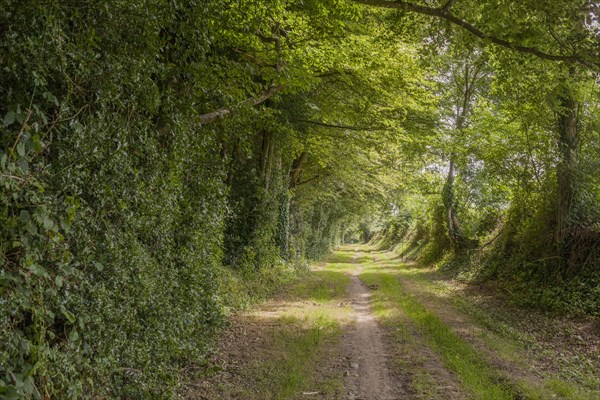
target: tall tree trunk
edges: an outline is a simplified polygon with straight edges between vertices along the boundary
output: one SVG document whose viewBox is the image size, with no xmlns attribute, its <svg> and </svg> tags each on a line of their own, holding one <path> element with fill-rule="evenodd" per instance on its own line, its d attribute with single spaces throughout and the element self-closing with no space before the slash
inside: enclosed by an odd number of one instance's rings
<svg viewBox="0 0 600 400">
<path fill-rule="evenodd" d="M 450 156 L 447 178 L 443 190 L 443 201 L 446 211 L 446 222 L 448 235 L 453 247 L 457 249 L 463 248 L 469 244 L 470 239 L 466 237 L 461 225 L 455 206 L 456 202 L 454 185 L 456 172 L 456 156 L 453 152 Z M 462 88 L 460 102 L 457 106 L 455 125 L 454 129 L 455 133 L 460 133 L 465 128 L 469 111 L 474 94 L 475 85 L 477 81 L 481 76 L 481 70 L 479 66 L 466 63 L 464 67 L 464 88 Z"/>
<path fill-rule="evenodd" d="M 571 225 L 572 209 L 574 200 L 576 193 L 576 181 L 577 175 L 576 166 L 577 156 L 578 134 L 577 124 L 579 103 L 569 95 L 561 96 L 561 109 L 558 119 L 558 140 L 560 159 L 557 168 L 558 200 L 556 218 L 556 239 L 558 244 L 562 247 L 568 238 Z"/>
<path fill-rule="evenodd" d="M 446 211 L 446 220 L 448 235 L 452 244 L 456 248 L 463 247 L 467 242 L 466 237 L 460 223 L 455 207 L 454 183 L 455 167 L 455 162 L 453 157 L 451 155 L 446 182 L 443 191 L 443 200 Z"/>
<path fill-rule="evenodd" d="M 443 202 L 446 209 L 446 221 L 448 236 L 454 248 L 459 248 L 463 246 L 465 239 L 455 207 L 455 192 L 454 188 L 455 174 L 455 155 L 453 152 L 450 156 L 447 178 L 443 190 Z M 467 63 L 465 67 L 465 88 L 463 95 L 461 108 L 457 112 L 455 127 L 455 132 L 460 133 L 464 127 L 467 112 L 471 97 L 469 83 L 469 67 Z"/>
<path fill-rule="evenodd" d="M 293 160 L 289 175 L 289 189 L 294 188 L 299 182 L 302 170 L 307 157 L 307 152 L 303 151 L 297 158 Z"/>
</svg>

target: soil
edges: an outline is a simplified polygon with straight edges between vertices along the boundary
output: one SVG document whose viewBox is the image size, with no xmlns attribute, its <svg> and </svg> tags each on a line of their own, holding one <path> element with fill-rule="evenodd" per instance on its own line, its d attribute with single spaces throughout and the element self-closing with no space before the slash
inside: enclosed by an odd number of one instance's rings
<svg viewBox="0 0 600 400">
<path fill-rule="evenodd" d="M 347 366 L 345 384 L 349 400 L 393 400 L 401 397 L 397 381 L 393 381 L 390 367 L 392 354 L 389 348 L 389 344 L 384 339 L 384 334 L 376 320 L 371 309 L 371 292 L 358 278 L 359 269 L 352 277 L 352 281 L 348 288 L 348 295 L 352 304 L 354 321 L 354 325 L 348 328 L 343 337 L 342 345 L 348 362 Z"/>
</svg>

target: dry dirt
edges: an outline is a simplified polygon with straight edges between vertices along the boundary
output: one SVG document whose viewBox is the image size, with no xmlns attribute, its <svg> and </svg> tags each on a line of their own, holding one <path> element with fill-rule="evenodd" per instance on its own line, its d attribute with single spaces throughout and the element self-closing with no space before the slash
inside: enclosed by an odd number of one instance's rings
<svg viewBox="0 0 600 400">
<path fill-rule="evenodd" d="M 352 304 L 354 321 L 354 325 L 347 329 L 343 337 L 342 347 L 348 361 L 345 382 L 349 400 L 394 400 L 401 397 L 397 383 L 393 379 L 390 371 L 391 355 L 389 345 L 384 339 L 384 335 L 371 310 L 371 297 L 370 290 L 356 277 L 360 271 L 356 271 L 352 277 L 352 281 L 348 288 L 348 295 Z"/>
</svg>

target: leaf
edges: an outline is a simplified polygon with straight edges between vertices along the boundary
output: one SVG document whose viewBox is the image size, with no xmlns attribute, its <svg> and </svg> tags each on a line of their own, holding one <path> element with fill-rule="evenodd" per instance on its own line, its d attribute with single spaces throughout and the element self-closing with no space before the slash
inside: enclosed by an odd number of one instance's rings
<svg viewBox="0 0 600 400">
<path fill-rule="evenodd" d="M 3 120 L 4 125 L 7 126 L 11 125 L 15 121 L 16 117 L 16 115 L 14 111 L 9 111 L 5 116 Z"/>
<path fill-rule="evenodd" d="M 34 275 L 41 276 L 46 276 L 47 274 L 46 270 L 42 266 L 35 264 L 31 264 L 28 268 Z"/>
<path fill-rule="evenodd" d="M 20 221 L 23 223 L 27 223 L 30 219 L 31 218 L 30 213 L 26 210 L 21 210 L 19 217 Z"/>
<path fill-rule="evenodd" d="M 49 217 L 45 216 L 44 215 L 43 221 L 43 225 L 46 230 L 50 230 L 54 227 L 54 223 Z"/>
<path fill-rule="evenodd" d="M 32 142 L 34 151 L 37 152 L 41 151 L 43 147 L 42 143 L 40 139 L 39 134 L 36 133 L 32 138 Z"/>
<path fill-rule="evenodd" d="M 62 218 L 59 221 L 61 227 L 65 233 L 69 233 L 69 232 L 71 228 L 71 224 L 69 220 Z"/>
<path fill-rule="evenodd" d="M 78 341 L 79 337 L 79 335 L 77 329 L 74 329 L 69 333 L 68 338 L 70 342 L 74 342 Z"/>
<path fill-rule="evenodd" d="M 30 170 L 29 168 L 29 164 L 26 159 L 20 159 L 18 163 L 19 168 L 23 174 L 28 174 Z"/>
<path fill-rule="evenodd" d="M 62 309 L 62 311 L 63 315 L 67 318 L 68 322 L 72 324 L 76 322 L 76 318 L 74 314 L 70 311 L 66 309 Z"/>
<path fill-rule="evenodd" d="M 102 271 L 104 269 L 104 265 L 101 263 L 96 261 L 95 266 L 98 271 Z"/>
<path fill-rule="evenodd" d="M 26 229 L 30 234 L 34 235 L 38 233 L 37 227 L 33 221 L 29 221 L 26 225 Z"/>
<path fill-rule="evenodd" d="M 19 143 L 17 146 L 17 151 L 20 156 L 24 156 L 25 154 L 25 147 L 24 143 Z"/>
<path fill-rule="evenodd" d="M 18 392 L 16 388 L 12 387 L 8 387 L 2 394 L 7 400 L 20 400 L 24 397 Z"/>
<path fill-rule="evenodd" d="M 25 393 L 30 393 L 35 394 L 33 398 L 38 399 L 40 398 L 36 391 L 34 382 L 32 377 L 28 376 L 24 381 L 24 389 Z"/>
<path fill-rule="evenodd" d="M 51 93 L 49 92 L 44 92 L 43 95 L 43 97 L 49 101 L 57 106 L 59 105 L 57 98 Z"/>
</svg>

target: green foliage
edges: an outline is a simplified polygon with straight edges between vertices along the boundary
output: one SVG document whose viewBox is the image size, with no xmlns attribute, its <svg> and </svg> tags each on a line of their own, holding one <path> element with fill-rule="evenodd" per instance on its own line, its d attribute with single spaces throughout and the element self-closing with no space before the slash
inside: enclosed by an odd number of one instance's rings
<svg viewBox="0 0 600 400">
<path fill-rule="evenodd" d="M 599 253 L 597 159 L 598 133 L 598 97 L 597 72 L 573 65 L 565 65 L 522 54 L 514 49 L 493 46 L 488 42 L 481 42 L 459 29 L 445 27 L 443 34 L 429 34 L 430 43 L 422 53 L 436 76 L 435 122 L 427 129 L 426 145 L 398 154 L 402 166 L 395 174 L 397 180 L 388 193 L 388 205 L 381 214 L 379 246 L 418 258 L 422 263 L 434 263 L 467 279 L 497 279 L 516 293 L 523 293 L 516 301 L 573 314 L 593 314 L 599 300 L 596 294 L 598 284 L 593 271 L 597 270 Z M 588 40 L 598 29 L 582 23 L 591 16 L 568 1 L 550 5 L 524 2 L 518 5 L 484 2 L 451 4 L 452 14 L 473 24 L 487 34 L 550 53 L 570 53 L 569 46 L 576 46 L 582 57 L 589 55 Z M 577 105 L 575 145 L 570 145 L 560 121 L 568 111 L 564 98 L 572 99 Z M 439 26 L 434 20 L 427 29 L 414 14 L 391 18 L 399 32 L 417 24 L 426 32 Z M 450 230 L 456 231 L 456 225 L 450 226 L 449 209 L 454 214 L 468 245 L 455 247 Z M 453 181 L 448 180 L 450 164 L 454 166 Z M 407 249 L 399 243 L 411 242 Z M 403 228 L 400 235 L 396 233 L 400 224 Z"/>
<path fill-rule="evenodd" d="M 351 158 L 340 161 L 334 131 L 298 120 L 302 114 L 317 123 L 366 125 L 398 107 L 387 103 L 392 97 L 371 83 L 404 86 L 399 71 L 378 75 L 388 67 L 383 63 L 366 67 L 359 50 L 373 49 L 388 62 L 402 54 L 399 47 L 389 52 L 373 33 L 379 29 L 358 23 L 359 9 L 350 2 L 221 2 L 113 1 L 81 5 L 54 1 L 43 5 L 2 0 L 0 20 L 1 75 L 0 80 L 0 222 L 0 395 L 4 398 L 175 398 L 184 382 L 183 370 L 205 362 L 215 333 L 227 311 L 253 302 L 292 280 L 309 258 L 321 257 L 340 241 L 344 221 L 366 212 L 364 201 L 372 191 L 354 183 L 352 163 L 357 160 L 367 167 L 372 149 L 384 143 L 375 134 L 350 136 L 357 143 L 345 153 Z M 319 173 L 328 179 L 314 185 L 290 186 L 290 175 L 294 159 L 303 152 L 310 153 L 309 162 L 299 169 L 299 184 Z M 339 112 L 336 99 L 318 91 L 323 87 L 353 95 L 347 112 Z M 252 107 L 252 103 L 271 87 L 283 87 L 282 94 Z M 216 110 L 229 117 L 209 121 L 204 115 Z M 357 94 L 358 86 L 374 88 L 367 97 Z M 402 62 L 409 66 L 414 55 L 406 55 Z"/>
<path fill-rule="evenodd" d="M 168 93 L 175 89 L 156 77 L 164 61 L 156 61 L 164 41 L 153 23 L 126 23 L 125 15 L 136 12 L 136 4 L 115 4 L 119 17 L 110 8 L 82 9 L 56 6 L 45 10 L 6 4 L 11 22 L 4 21 L 7 59 L 3 59 L 2 96 L 7 107 L 3 130 L 2 201 L 2 291 L 5 301 L 2 306 L 2 390 L 7 398 L 59 396 L 77 399 L 86 395 L 170 398 L 179 384 L 178 371 L 190 363 L 203 362 L 211 332 L 218 327 L 221 316 L 215 269 L 220 263 L 224 192 L 220 168 L 214 164 L 215 139 L 197 134 L 185 117 L 193 111 L 178 104 L 182 99 Z M 38 30 L 31 31 L 18 21 L 36 14 Z M 166 30 L 174 13 L 160 15 Z M 99 64 L 98 57 L 110 59 L 110 64 Z M 96 37 L 96 29 L 106 33 Z"/>
<path fill-rule="evenodd" d="M 597 173 L 599 130 L 597 77 L 586 65 L 592 62 L 594 27 L 571 2 L 507 4 L 464 2 L 451 5 L 456 15 L 484 25 L 489 35 L 502 34 L 508 40 L 549 52 L 557 42 L 562 52 L 577 47 L 578 65 L 568 66 L 490 46 L 464 33 L 412 15 L 366 8 L 351 1 L 180 1 L 30 2 L 0 0 L 0 354 L 0 395 L 7 398 L 175 398 L 180 391 L 185 368 L 206 362 L 214 335 L 228 309 L 244 306 L 293 280 L 309 260 L 323 257 L 346 238 L 367 238 L 378 229 L 380 244 L 427 262 L 465 259 L 479 276 L 499 278 L 520 285 L 542 281 L 549 289 L 531 298 L 550 299 L 549 292 L 586 313 L 596 304 L 597 282 L 587 274 L 598 266 L 600 188 Z M 448 235 L 448 207 L 459 221 L 469 246 L 457 247 Z M 569 148 L 564 127 L 570 104 L 577 104 L 578 136 Z M 449 164 L 455 165 L 453 182 L 447 182 Z"/>
</svg>

